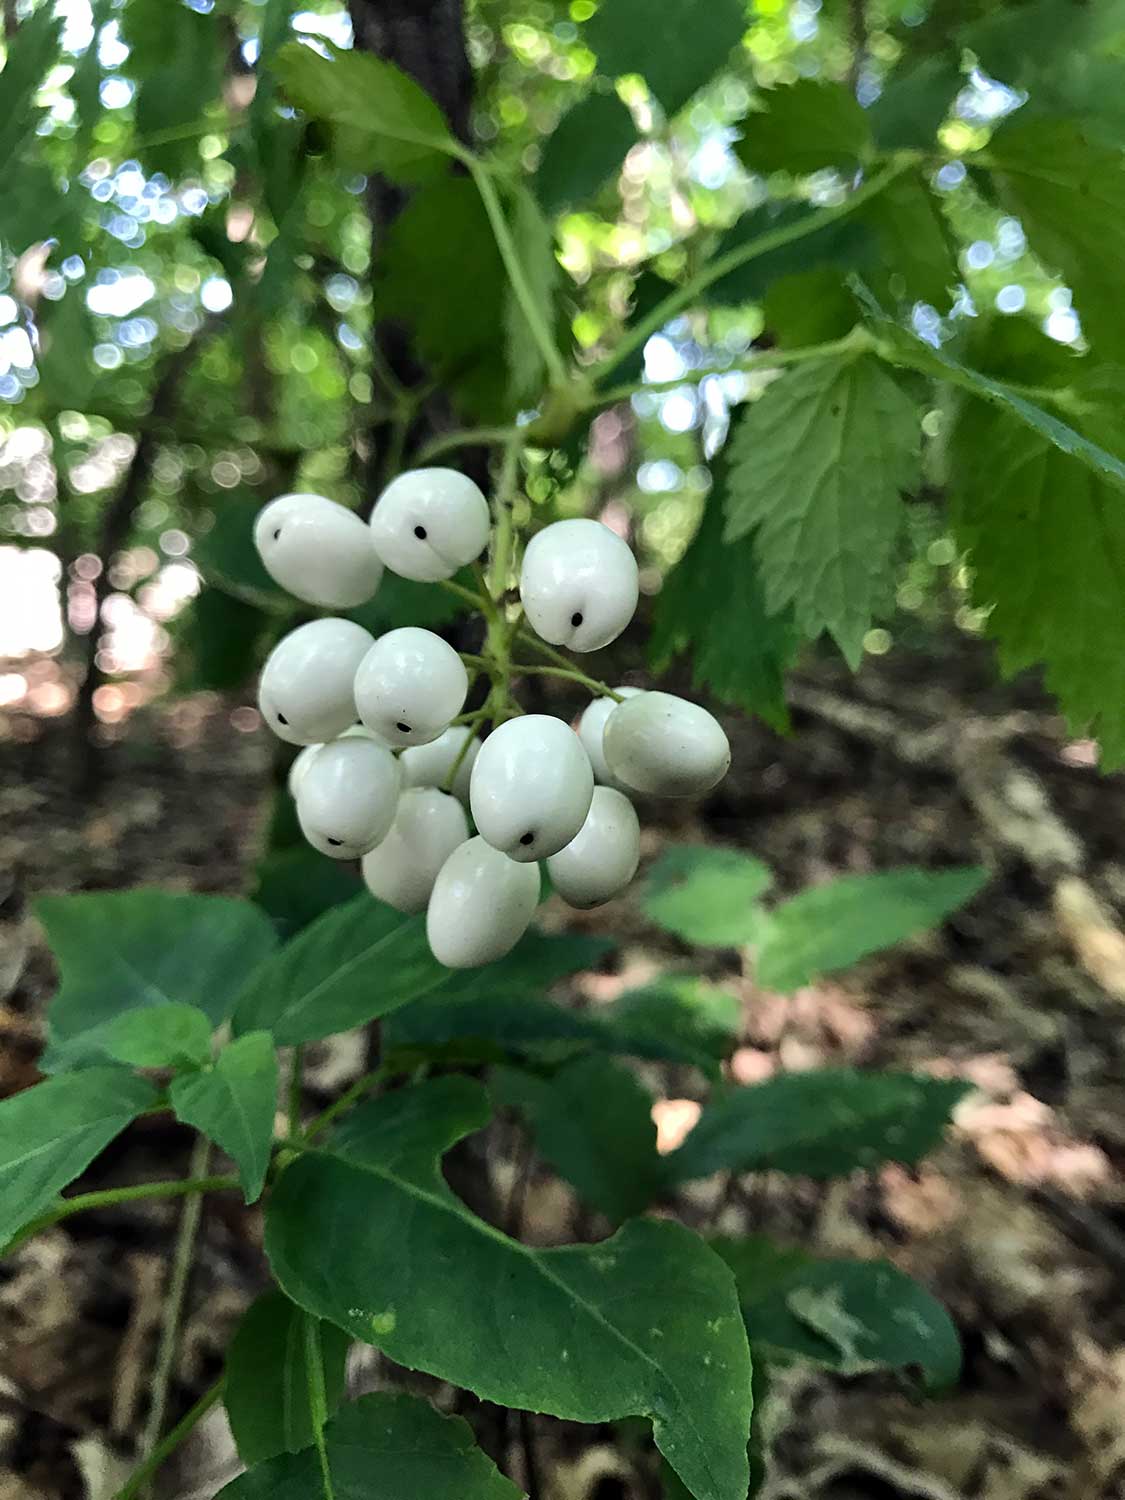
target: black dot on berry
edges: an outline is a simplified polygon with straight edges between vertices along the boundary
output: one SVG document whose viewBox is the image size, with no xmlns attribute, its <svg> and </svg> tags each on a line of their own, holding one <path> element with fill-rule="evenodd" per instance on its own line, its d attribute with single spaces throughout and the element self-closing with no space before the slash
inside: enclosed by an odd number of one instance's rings
<svg viewBox="0 0 1125 1500">
<path fill-rule="evenodd" d="M 414 526 L 414 536 L 420 540 L 425 540 L 427 536 L 427 532 L 425 527 L 421 525 Z"/>
<path fill-rule="evenodd" d="M 326 836 L 326 842 L 333 847 L 341 847 L 344 841 L 343 840 Z"/>
<path fill-rule="evenodd" d="M 534 833 L 529 831 L 522 836 L 519 841 L 522 846 L 530 846 L 534 841 L 535 836 Z"/>
<path fill-rule="evenodd" d="M 411 731 L 411 727 L 407 724 L 401 721 L 400 721 L 395 725 L 398 731 L 404 734 L 409 734 Z"/>
<path fill-rule="evenodd" d="M 273 532 L 273 539 L 275 542 L 279 540 L 281 533 L 281 529 L 279 528 Z"/>
<path fill-rule="evenodd" d="M 288 721 L 286 717 L 279 712 L 276 716 L 277 718 L 277 722 L 282 725 L 288 727 Z"/>
<path fill-rule="evenodd" d="M 583 616 L 581 612 L 575 612 L 571 617 L 571 625 L 576 628 L 581 626 L 583 622 Z"/>
</svg>

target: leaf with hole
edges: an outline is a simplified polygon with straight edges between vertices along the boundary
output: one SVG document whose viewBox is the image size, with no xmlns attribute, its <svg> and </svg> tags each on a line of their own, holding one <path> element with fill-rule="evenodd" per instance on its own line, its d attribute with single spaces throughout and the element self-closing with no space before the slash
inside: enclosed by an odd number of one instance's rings
<svg viewBox="0 0 1125 1500">
<path fill-rule="evenodd" d="M 597 1424 L 633 1414 L 651 1417 L 657 1444 L 699 1500 L 743 1500 L 747 1487 L 746 1442 L 752 1406 L 749 1354 L 730 1271 L 697 1237 L 674 1223 L 635 1219 L 603 1243 L 537 1250 L 511 1240 L 471 1214 L 441 1177 L 440 1158 L 456 1142 L 488 1121 L 487 1095 L 467 1077 L 448 1077 L 386 1095 L 358 1109 L 332 1136 L 327 1150 L 307 1152 L 282 1172 L 267 1209 L 266 1251 L 285 1293 L 307 1309 L 380 1348 L 393 1361 L 471 1390 L 487 1401 Z M 320 1253 L 325 1242 L 337 1247 L 330 1267 Z"/>
</svg>

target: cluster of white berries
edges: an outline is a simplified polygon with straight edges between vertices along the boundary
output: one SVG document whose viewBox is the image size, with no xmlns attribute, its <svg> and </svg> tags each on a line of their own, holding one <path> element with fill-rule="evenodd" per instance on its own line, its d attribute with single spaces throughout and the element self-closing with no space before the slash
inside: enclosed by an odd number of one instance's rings
<svg viewBox="0 0 1125 1500">
<path fill-rule="evenodd" d="M 554 888 L 573 907 L 592 908 L 620 892 L 634 876 L 639 858 L 639 826 L 631 794 L 690 796 L 714 787 L 729 767 L 729 744 L 716 719 L 694 703 L 663 693 L 626 687 L 592 700 L 575 729 L 549 714 L 502 716 L 482 743 L 461 718 L 471 679 L 460 655 L 437 633 L 414 627 L 396 628 L 378 637 L 346 618 L 320 618 L 297 628 L 277 644 L 261 673 L 259 703 L 265 722 L 284 740 L 302 747 L 288 779 L 302 830 L 313 847 L 336 859 L 361 859 L 365 882 L 376 897 L 407 913 L 426 911 L 428 942 L 439 961 L 453 968 L 481 965 L 505 955 L 525 932 L 540 898 L 539 860 L 545 860 Z M 268 504 L 256 519 L 255 542 L 268 572 L 285 589 L 308 604 L 337 609 L 354 608 L 373 597 L 385 568 L 416 581 L 446 581 L 485 551 L 491 530 L 487 501 L 473 481 L 450 469 L 432 468 L 403 473 L 382 492 L 368 524 L 337 503 L 313 494 L 286 495 Z M 638 597 L 637 565 L 627 544 L 601 522 L 574 518 L 548 525 L 527 544 L 518 584 L 524 617 L 540 640 L 581 652 L 597 650 L 619 636 L 634 614 Z M 466 806 L 478 833 L 471 837 Z"/>
</svg>

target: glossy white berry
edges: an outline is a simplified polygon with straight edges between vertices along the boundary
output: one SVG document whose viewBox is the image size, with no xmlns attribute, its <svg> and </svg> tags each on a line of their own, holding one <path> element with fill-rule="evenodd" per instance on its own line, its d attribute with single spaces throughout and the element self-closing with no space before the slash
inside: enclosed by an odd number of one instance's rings
<svg viewBox="0 0 1125 1500">
<path fill-rule="evenodd" d="M 402 791 L 392 826 L 384 839 L 364 856 L 362 863 L 363 876 L 373 895 L 404 913 L 418 913 L 426 908 L 438 874 L 452 852 L 469 838 L 467 818 L 460 802 L 435 787 L 414 787 Z"/>
<path fill-rule="evenodd" d="M 326 607 L 344 609 L 363 604 L 374 596 L 384 571 L 370 531 L 359 516 L 331 500 L 315 494 L 289 494 L 274 500 L 261 511 L 254 526 L 254 542 L 268 572 L 284 589 L 303 601 Z"/>
<path fill-rule="evenodd" d="M 627 786 L 644 793 L 673 797 L 697 795 L 707 791 L 721 780 L 730 766 L 730 746 L 724 731 L 715 718 L 703 708 L 684 699 L 661 692 L 644 692 L 614 707 L 606 722 L 603 735 L 604 758 L 611 773 Z"/>
<path fill-rule="evenodd" d="M 420 745 L 437 739 L 461 711 L 468 689 L 468 674 L 456 651 L 437 634 L 417 627 L 403 627 L 386 633 L 373 644 L 354 675 L 355 703 L 362 722 L 393 746 Z"/>
<path fill-rule="evenodd" d="M 528 862 L 544 858 L 563 848 L 579 832 L 591 805 L 594 778 L 588 758 L 576 734 L 562 720 L 546 715 L 527 715 L 502 723 L 483 743 L 470 779 L 470 807 L 477 829 L 487 842 L 517 861 Z"/>
<path fill-rule="evenodd" d="M 614 699 L 606 697 L 593 699 L 584 711 L 579 721 L 577 732 L 590 760 L 596 781 L 600 784 L 615 787 L 621 791 L 622 786 L 609 770 L 605 760 L 603 745 L 604 726 L 610 714 L 617 705 Z M 613 690 L 622 698 L 637 696 L 642 690 L 634 687 L 622 686 Z"/>
<path fill-rule="evenodd" d="M 541 879 L 537 865 L 516 863 L 478 836 L 455 848 L 439 872 L 427 908 L 426 931 L 431 950 L 438 961 L 452 968 L 476 967 L 500 958 L 510 951 L 524 933 L 538 904 Z"/>
<path fill-rule="evenodd" d="M 589 813 L 578 835 L 565 847 L 546 861 L 548 873 L 557 892 L 568 905 L 581 909 L 600 905 L 623 890 L 633 878 L 639 861 L 640 831 L 637 815 L 632 804 L 625 795 L 609 787 L 595 787 Z"/>
<path fill-rule="evenodd" d="M 350 726 L 357 717 L 354 695 L 355 672 L 374 642 L 370 633 L 350 620 L 328 618 L 309 622 L 284 637 L 271 652 L 262 671 L 259 686 L 259 706 L 267 726 L 284 741 L 302 746 L 332 740 Z"/>
<path fill-rule="evenodd" d="M 550 525 L 533 537 L 526 550 L 520 577 L 520 594 L 529 623 L 544 640 L 582 653 L 599 649 L 618 637 L 632 619 L 638 600 L 638 568 L 630 548 L 616 533 L 600 522 L 589 519 L 570 519 Z"/>
<path fill-rule="evenodd" d="M 472 769 L 480 749 L 480 741 L 466 725 L 448 728 L 436 739 L 425 745 L 408 748 L 401 753 L 400 762 L 406 786 L 426 786 L 444 788 L 450 772 L 457 761 L 467 738 L 470 742 L 460 762 L 451 788 L 452 794 L 467 806 Z"/>
<path fill-rule="evenodd" d="M 317 752 L 324 747 L 322 742 L 317 742 L 303 747 L 293 761 L 288 772 L 287 785 L 290 796 L 296 798 L 300 784 L 312 761 Z"/>
<path fill-rule="evenodd" d="M 337 859 L 356 859 L 386 838 L 395 816 L 399 795 L 400 771 L 392 751 L 368 738 L 345 736 L 321 747 L 312 758 L 299 783 L 296 796 L 297 817 L 305 837 L 319 851 Z"/>
<path fill-rule="evenodd" d="M 468 477 L 448 468 L 427 468 L 405 472 L 390 483 L 377 500 L 370 519 L 371 534 L 379 556 L 387 567 L 402 577 L 423 582 L 447 579 L 481 554 L 487 544 L 490 520 L 487 502 L 477 485 Z"/>
</svg>

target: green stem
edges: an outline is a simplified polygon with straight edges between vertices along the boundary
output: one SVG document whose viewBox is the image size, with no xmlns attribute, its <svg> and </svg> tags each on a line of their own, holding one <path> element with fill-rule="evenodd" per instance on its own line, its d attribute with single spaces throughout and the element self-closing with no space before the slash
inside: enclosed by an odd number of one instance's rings
<svg viewBox="0 0 1125 1500">
<path fill-rule="evenodd" d="M 184 1442 L 193 1430 L 222 1397 L 225 1382 L 222 1376 L 189 1410 L 115 1494 L 114 1500 L 134 1500 L 173 1452 Z"/>
<path fill-rule="evenodd" d="M 305 1358 L 309 1407 L 314 1439 L 320 1463 L 323 1500 L 335 1500 L 333 1484 L 323 1429 L 327 1420 L 327 1401 L 320 1343 L 318 1320 L 306 1312 L 303 1316 L 304 1324 Z"/>
<path fill-rule="evenodd" d="M 451 580 L 438 580 L 439 585 L 456 596 L 471 604 L 475 608 L 481 609 L 485 608 L 488 601 L 475 591 L 457 583 Z"/>
<path fill-rule="evenodd" d="M 511 509 L 511 499 L 517 480 L 522 441 L 522 434 L 517 429 L 505 444 L 501 468 L 493 503 L 494 528 L 493 533 L 489 594 L 494 602 L 501 601 L 506 591 L 512 557 L 513 539 L 513 523 Z"/>
<path fill-rule="evenodd" d="M 307 1142 L 327 1128 L 338 1117 L 352 1108 L 364 1094 L 374 1087 L 386 1077 L 388 1071 L 383 1065 L 363 1076 L 354 1083 L 335 1101 L 312 1120 L 304 1132 L 304 1140 Z"/>
<path fill-rule="evenodd" d="M 846 353 L 858 353 L 874 347 L 874 337 L 864 326 L 859 325 L 840 339 L 789 350 L 772 350 L 746 363 L 688 370 L 680 378 L 657 382 L 639 382 L 626 384 L 592 394 L 587 408 L 610 405 L 640 394 L 659 394 L 714 376 L 743 374 L 747 375 L 833 357 Z"/>
<path fill-rule="evenodd" d="M 27 1224 L 4 1248 L 4 1254 L 9 1253 L 43 1230 L 80 1213 L 148 1199 L 168 1198 L 236 1189 L 241 1185 L 236 1175 L 215 1176 L 154 1182 L 81 1194 L 65 1200 Z"/>
<path fill-rule="evenodd" d="M 603 682 L 593 679 L 580 671 L 569 667 L 543 666 L 518 663 L 511 663 L 511 670 L 518 675 L 540 675 L 572 681 L 580 684 L 599 696 L 607 697 L 618 703 L 624 701 L 623 697 Z"/>
<path fill-rule="evenodd" d="M 170 1279 L 164 1298 L 160 1339 L 151 1381 L 152 1397 L 142 1437 L 141 1450 L 147 1459 L 158 1450 L 175 1360 L 179 1332 L 202 1211 L 202 1195 L 189 1197 L 184 1206 L 176 1236 Z M 193 1145 L 188 1175 L 192 1180 L 205 1175 L 210 1153 L 210 1142 L 200 1134 Z"/>
<path fill-rule="evenodd" d="M 871 177 L 839 204 L 814 211 L 798 221 L 763 233 L 708 262 L 683 285 L 672 292 L 620 342 L 602 364 L 587 374 L 595 383 L 602 380 L 643 345 L 682 309 L 696 300 L 707 287 L 750 261 L 791 244 L 850 214 L 863 204 L 879 194 L 893 181 L 921 160 L 917 152 L 901 152 L 879 172 Z"/>
<path fill-rule="evenodd" d="M 494 447 L 506 444 L 519 429 L 515 427 L 483 427 L 457 430 L 438 435 L 420 447 L 414 455 L 415 466 L 424 467 L 446 453 L 468 447 Z"/>
<path fill-rule="evenodd" d="M 492 177 L 477 157 L 466 149 L 459 149 L 456 154 L 469 171 L 479 193 L 513 292 L 543 359 L 552 385 L 562 387 L 569 383 L 566 366 L 532 292 L 517 248 L 512 236 Z"/>
<path fill-rule="evenodd" d="M 465 726 L 469 730 L 445 779 L 442 790 L 450 794 L 459 771 L 466 757 L 476 729 L 491 714 L 491 692 L 482 707 L 469 716 Z"/>
</svg>

